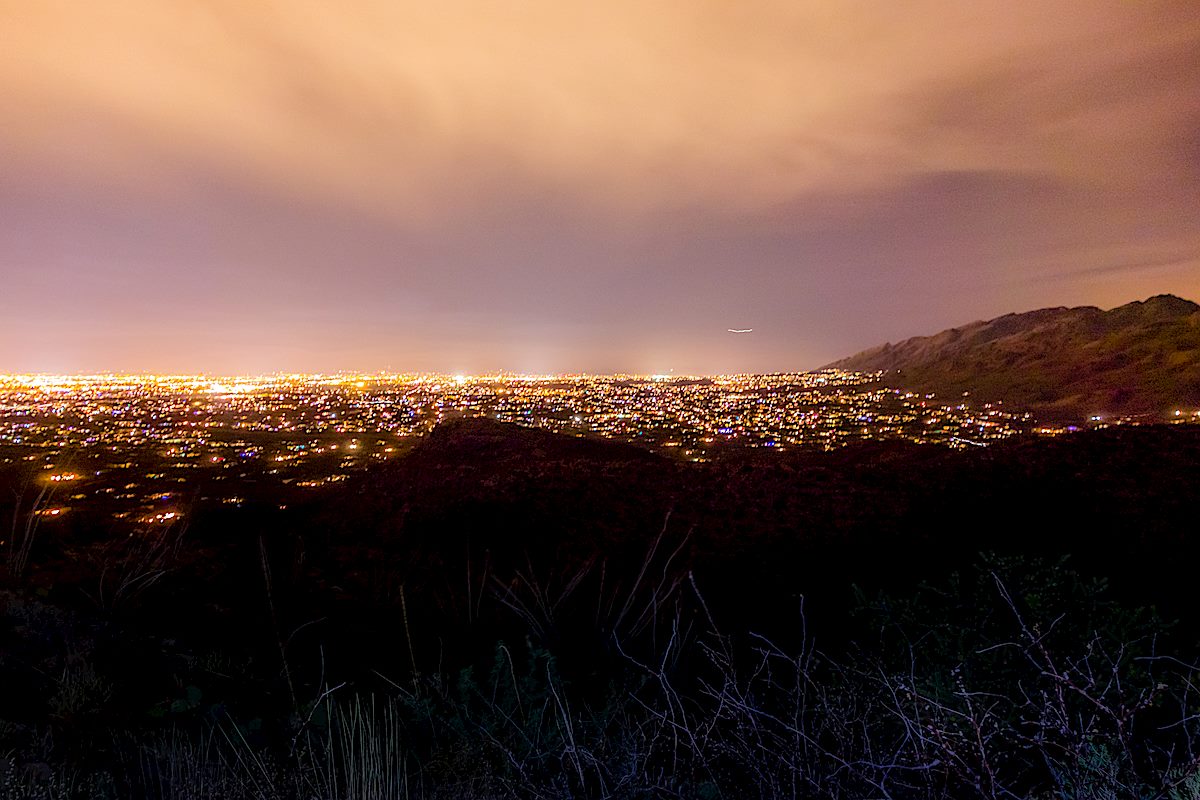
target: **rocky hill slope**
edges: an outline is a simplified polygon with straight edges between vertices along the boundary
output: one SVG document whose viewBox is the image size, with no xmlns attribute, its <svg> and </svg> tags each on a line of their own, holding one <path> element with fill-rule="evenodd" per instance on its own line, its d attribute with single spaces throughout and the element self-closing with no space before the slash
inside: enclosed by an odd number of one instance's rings
<svg viewBox="0 0 1200 800">
<path fill-rule="evenodd" d="M 906 387 L 953 397 L 969 391 L 976 400 L 1002 400 L 1015 407 L 1030 409 L 1044 419 L 1072 420 L 1092 415 L 1145 415 L 1150 418 L 1170 417 L 1176 409 L 1200 409 L 1200 305 L 1171 295 L 1160 295 L 1105 311 L 1095 307 L 1049 308 L 972 323 L 935 334 L 880 346 L 828 365 L 832 368 L 884 373 L 887 380 Z"/>
</svg>

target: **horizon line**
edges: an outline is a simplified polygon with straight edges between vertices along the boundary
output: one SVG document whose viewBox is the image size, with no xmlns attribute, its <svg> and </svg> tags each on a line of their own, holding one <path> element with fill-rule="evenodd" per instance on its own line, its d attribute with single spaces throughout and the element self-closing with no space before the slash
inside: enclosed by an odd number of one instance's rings
<svg viewBox="0 0 1200 800">
<path fill-rule="evenodd" d="M 540 380 L 574 378 L 637 378 L 661 380 L 713 378 L 750 376 L 803 375 L 823 373 L 867 374 L 850 370 L 823 368 L 792 370 L 697 373 L 599 372 L 578 371 L 551 373 L 532 373 L 503 370 L 473 373 L 430 371 L 401 371 L 381 370 L 370 372 L 347 370 L 328 372 L 281 371 L 258 373 L 115 371 L 40 372 L 0 372 L 0 381 L 71 379 L 75 380 L 96 379 L 186 380 L 207 381 L 213 380 L 320 379 L 369 379 L 422 378 L 472 381 L 486 379 Z"/>
</svg>

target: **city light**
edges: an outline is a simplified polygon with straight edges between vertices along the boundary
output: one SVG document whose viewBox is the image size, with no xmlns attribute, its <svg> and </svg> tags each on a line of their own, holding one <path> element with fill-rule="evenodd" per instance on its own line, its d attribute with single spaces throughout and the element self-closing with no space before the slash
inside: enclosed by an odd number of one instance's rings
<svg viewBox="0 0 1200 800">
<path fill-rule="evenodd" d="M 205 486 L 200 498 L 241 506 L 245 479 L 301 491 L 337 483 L 381 460 L 393 458 L 445 420 L 456 417 L 478 417 L 575 436 L 588 436 L 635 444 L 682 460 L 704 462 L 730 451 L 757 449 L 779 455 L 797 448 L 828 450 L 868 440 L 900 440 L 963 449 L 983 447 L 1020 434 L 1056 436 L 1076 428 L 1042 424 L 1019 410 L 956 395 L 953 401 L 884 385 L 879 376 L 841 371 L 702 377 L 665 374 L 589 376 L 468 375 L 279 375 L 248 377 L 111 375 L 80 376 L 0 375 L 0 463 L 38 463 L 49 485 L 73 484 L 73 499 L 95 498 L 111 505 L 111 517 L 159 524 L 185 517 L 187 508 L 161 509 L 162 502 L 185 496 L 189 487 Z M 1200 421 L 1200 411 L 1178 409 L 1172 421 Z M 1094 414 L 1092 426 L 1120 424 L 1126 421 Z"/>
</svg>

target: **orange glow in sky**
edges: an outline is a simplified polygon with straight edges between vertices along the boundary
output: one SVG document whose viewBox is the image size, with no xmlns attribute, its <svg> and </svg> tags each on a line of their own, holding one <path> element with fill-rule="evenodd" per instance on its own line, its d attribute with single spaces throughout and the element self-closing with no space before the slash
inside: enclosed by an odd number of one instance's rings
<svg viewBox="0 0 1200 800">
<path fill-rule="evenodd" d="M 6 310 L 0 318 L 0 372 L 132 370 L 228 373 L 341 370 L 728 372 L 810 368 L 871 345 L 981 318 L 1048 305 L 1114 305 L 1162 292 L 1200 298 L 1200 17 L 1193 2 L 947 2 L 529 3 L 267 0 L 72 2 L 3 2 L 0 59 L 0 268 Z"/>
</svg>

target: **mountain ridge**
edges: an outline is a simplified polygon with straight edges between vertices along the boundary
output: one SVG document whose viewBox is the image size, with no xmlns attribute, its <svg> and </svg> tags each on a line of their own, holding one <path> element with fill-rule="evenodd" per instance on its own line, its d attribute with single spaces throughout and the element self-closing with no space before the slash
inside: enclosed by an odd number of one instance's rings
<svg viewBox="0 0 1200 800">
<path fill-rule="evenodd" d="M 1094 306 L 1054 307 L 1008 314 L 872 348 L 828 364 L 825 368 L 884 373 L 886 379 L 909 388 L 945 395 L 968 393 L 980 401 L 1001 401 L 1033 412 L 1043 419 L 1070 420 L 1096 415 L 1168 417 L 1178 408 L 1200 408 L 1200 304 L 1165 293 L 1105 310 Z"/>
</svg>

